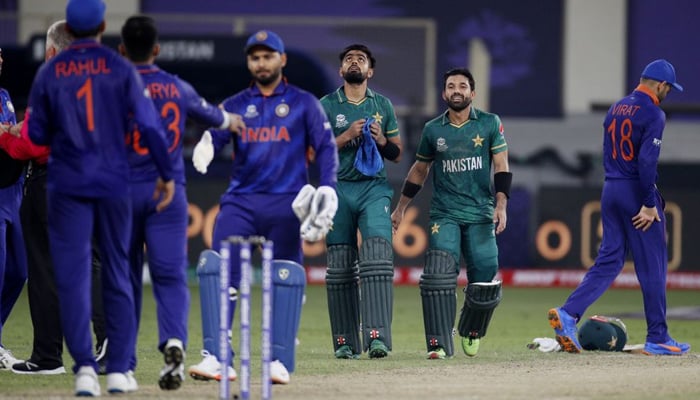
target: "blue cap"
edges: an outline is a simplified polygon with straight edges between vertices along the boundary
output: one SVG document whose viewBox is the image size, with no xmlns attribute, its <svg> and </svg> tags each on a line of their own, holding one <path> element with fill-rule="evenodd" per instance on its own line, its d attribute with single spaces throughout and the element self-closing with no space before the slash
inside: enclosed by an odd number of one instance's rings
<svg viewBox="0 0 700 400">
<path fill-rule="evenodd" d="M 245 50 L 246 54 L 249 53 L 250 49 L 256 46 L 263 46 L 280 53 L 284 53 L 284 44 L 281 38 L 275 33 L 271 31 L 267 30 L 261 30 L 250 36 L 246 43 Z"/>
<path fill-rule="evenodd" d="M 652 79 L 661 82 L 666 82 L 679 91 L 683 92 L 683 87 L 676 82 L 676 74 L 673 65 L 666 60 L 662 59 L 654 60 L 646 66 L 642 73 L 642 78 Z"/>
<path fill-rule="evenodd" d="M 74 32 L 87 32 L 96 28 L 104 21 L 104 17 L 106 6 L 103 0 L 69 0 L 66 7 L 66 23 Z"/>
</svg>

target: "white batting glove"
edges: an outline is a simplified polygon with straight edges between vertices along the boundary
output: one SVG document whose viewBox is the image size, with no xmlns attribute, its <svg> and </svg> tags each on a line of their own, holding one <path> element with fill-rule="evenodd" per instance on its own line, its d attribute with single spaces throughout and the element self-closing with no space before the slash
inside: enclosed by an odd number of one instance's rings
<svg viewBox="0 0 700 400">
<path fill-rule="evenodd" d="M 295 198 L 292 204 L 292 207 L 295 214 L 299 219 L 302 224 L 311 211 L 311 205 L 316 189 L 310 184 L 304 185 Z"/>
<path fill-rule="evenodd" d="M 199 141 L 194 148 L 192 158 L 193 164 L 196 170 L 202 174 L 206 174 L 208 166 L 214 158 L 214 147 L 212 141 L 212 137 L 210 132 L 206 130 Z"/>
</svg>

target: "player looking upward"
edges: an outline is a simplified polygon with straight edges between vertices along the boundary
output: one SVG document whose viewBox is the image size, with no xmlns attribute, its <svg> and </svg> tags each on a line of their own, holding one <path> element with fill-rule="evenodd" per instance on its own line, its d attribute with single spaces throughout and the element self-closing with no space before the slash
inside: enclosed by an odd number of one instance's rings
<svg viewBox="0 0 700 400">
<path fill-rule="evenodd" d="M 393 255 L 391 219 L 389 214 L 393 189 L 388 185 L 383 158 L 396 162 L 400 161 L 402 147 L 394 107 L 389 99 L 368 88 L 368 81 L 374 74 L 376 61 L 367 45 L 354 44 L 345 48 L 339 55 L 340 64 L 339 73 L 344 81 L 341 87 L 320 99 L 332 127 L 339 153 L 338 187 L 339 207 L 333 222 L 333 229 L 326 237 L 328 265 L 326 279 L 329 312 L 335 357 L 342 359 L 356 358 L 366 350 L 370 358 L 381 358 L 387 356 L 392 347 L 391 327 L 393 310 Z M 362 243 L 358 250 L 357 236 L 358 228 L 362 236 Z M 362 329 L 362 342 L 359 335 Z"/>
</svg>

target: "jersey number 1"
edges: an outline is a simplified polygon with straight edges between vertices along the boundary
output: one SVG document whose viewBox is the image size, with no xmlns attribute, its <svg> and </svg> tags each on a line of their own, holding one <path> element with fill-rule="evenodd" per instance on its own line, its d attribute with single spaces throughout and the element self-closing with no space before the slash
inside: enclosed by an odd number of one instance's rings
<svg viewBox="0 0 700 400">
<path fill-rule="evenodd" d="M 88 77 L 85 82 L 76 93 L 77 99 L 85 98 L 85 106 L 87 121 L 87 128 L 89 132 L 93 132 L 95 127 L 94 124 L 94 110 L 93 105 L 92 86 L 92 82 L 90 77 Z"/>
<path fill-rule="evenodd" d="M 610 134 L 612 145 L 612 155 L 613 159 L 618 159 L 618 146 L 619 148 L 619 153 L 623 160 L 630 161 L 635 157 L 633 143 L 631 139 L 633 126 L 631 121 L 628 117 L 620 123 L 619 131 L 617 127 L 618 120 L 613 118 L 606 131 Z"/>
</svg>

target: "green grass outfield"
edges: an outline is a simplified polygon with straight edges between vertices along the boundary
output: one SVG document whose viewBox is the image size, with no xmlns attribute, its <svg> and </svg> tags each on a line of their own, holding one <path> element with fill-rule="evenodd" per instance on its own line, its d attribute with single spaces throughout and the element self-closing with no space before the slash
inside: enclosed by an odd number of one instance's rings
<svg viewBox="0 0 700 400">
<path fill-rule="evenodd" d="M 297 370 L 292 379 L 308 376 L 331 377 L 347 374 L 361 374 L 370 369 L 373 374 L 391 373 L 404 368 L 430 369 L 436 365 L 434 361 L 426 361 L 419 290 L 416 286 L 400 286 L 395 288 L 393 332 L 393 351 L 388 358 L 379 362 L 368 362 L 364 354 L 361 360 L 340 362 L 333 359 L 325 289 L 323 285 L 308 286 L 301 326 L 297 356 Z M 553 336 L 546 317 L 547 310 L 562 303 L 572 289 L 527 289 L 505 287 L 502 303 L 496 311 L 487 335 L 482 341 L 480 356 L 467 361 L 473 365 L 531 360 L 538 351 L 526 350 L 526 344 L 536 337 Z M 216 398 L 216 385 L 187 379 L 182 390 L 174 392 L 161 392 L 157 386 L 158 373 L 162 365 L 162 355 L 156 350 L 157 332 L 153 296 L 147 286 L 138 345 L 139 364 L 136 374 L 140 389 L 138 393 L 124 397 L 195 398 Z M 73 388 L 72 374 L 53 376 L 24 376 L 0 371 L 0 398 L 71 398 Z M 3 344 L 21 358 L 27 357 L 31 352 L 32 330 L 25 292 L 19 300 L 3 330 Z M 588 310 L 588 314 L 618 315 L 643 311 L 640 290 L 618 289 L 609 291 Z M 200 360 L 201 334 L 198 286 L 191 286 L 190 337 L 187 365 Z M 700 320 L 669 320 L 670 333 L 679 340 L 690 342 L 694 353 L 700 349 Z M 668 295 L 668 308 L 700 306 L 700 291 L 670 291 Z M 629 343 L 643 343 L 645 336 L 645 320 L 625 318 L 629 333 Z M 259 294 L 256 289 L 252 315 L 255 326 L 259 327 Z M 468 363 L 455 342 L 460 363 Z M 700 393 L 681 393 L 678 398 L 690 398 Z M 72 361 L 66 352 L 64 359 L 66 367 L 72 366 Z M 259 356 L 259 348 L 253 348 L 253 357 Z M 539 353 L 542 358 L 560 357 Z M 258 343 L 259 336 L 254 336 L 254 343 Z M 234 332 L 234 344 L 238 335 Z"/>
</svg>

